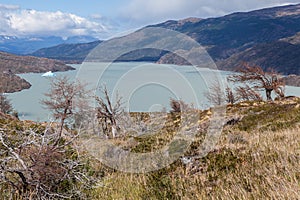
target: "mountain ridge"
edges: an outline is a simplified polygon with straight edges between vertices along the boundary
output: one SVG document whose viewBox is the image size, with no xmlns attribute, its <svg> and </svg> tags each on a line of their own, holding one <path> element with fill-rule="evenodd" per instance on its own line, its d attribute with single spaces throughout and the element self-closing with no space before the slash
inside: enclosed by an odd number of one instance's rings
<svg viewBox="0 0 300 200">
<path fill-rule="evenodd" d="M 60 44 L 52 47 L 40 49 L 28 55 L 39 57 L 45 57 L 51 59 L 55 59 L 63 61 L 67 63 L 80 63 L 84 61 L 89 52 L 102 42 L 102 41 L 99 40 L 87 43 L 67 44 Z"/>
</svg>

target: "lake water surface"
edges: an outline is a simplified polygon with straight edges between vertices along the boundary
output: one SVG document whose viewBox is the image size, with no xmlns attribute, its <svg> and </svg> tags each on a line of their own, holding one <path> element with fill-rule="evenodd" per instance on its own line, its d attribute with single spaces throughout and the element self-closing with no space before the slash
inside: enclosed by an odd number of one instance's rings
<svg viewBox="0 0 300 200">
<path fill-rule="evenodd" d="M 226 80 L 226 77 L 232 73 L 204 68 L 199 69 L 192 66 L 160 65 L 151 63 L 132 62 L 122 63 L 91 63 L 87 62 L 80 65 L 72 65 L 76 70 L 65 72 L 55 72 L 56 76 L 67 76 L 74 80 L 80 80 L 87 83 L 96 95 L 100 95 L 98 88 L 101 86 L 106 85 L 108 89 L 112 94 L 113 98 L 117 93 L 123 97 L 124 107 L 129 111 L 142 111 L 146 112 L 153 111 L 159 111 L 164 108 L 169 109 L 169 102 L 170 98 L 181 99 L 201 109 L 208 107 L 209 105 L 204 96 L 204 94 L 215 80 Z M 18 75 L 31 83 L 32 87 L 30 89 L 8 95 L 12 102 L 14 109 L 18 111 L 20 119 L 25 119 L 39 121 L 46 121 L 51 120 L 51 113 L 40 104 L 41 100 L 45 98 L 44 93 L 49 91 L 51 78 L 42 77 L 40 73 L 30 73 Z M 286 94 L 300 96 L 300 88 L 287 86 L 286 89 Z"/>
</svg>

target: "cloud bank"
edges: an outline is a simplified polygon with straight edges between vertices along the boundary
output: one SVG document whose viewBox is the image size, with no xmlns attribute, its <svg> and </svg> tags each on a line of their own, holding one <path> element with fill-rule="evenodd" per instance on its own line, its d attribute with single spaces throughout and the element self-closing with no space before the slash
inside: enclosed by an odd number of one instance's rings
<svg viewBox="0 0 300 200">
<path fill-rule="evenodd" d="M 107 27 L 102 24 L 100 18 L 92 20 L 78 16 L 74 14 L 68 13 L 64 13 L 60 11 L 52 12 L 47 11 L 27 10 L 21 10 L 18 6 L 10 5 L 0 5 L 0 35 L 28 36 L 28 35 L 51 36 L 56 36 L 67 37 L 77 35 L 89 35 L 97 37 L 101 37 L 101 35 L 105 35 L 108 31 Z"/>
</svg>

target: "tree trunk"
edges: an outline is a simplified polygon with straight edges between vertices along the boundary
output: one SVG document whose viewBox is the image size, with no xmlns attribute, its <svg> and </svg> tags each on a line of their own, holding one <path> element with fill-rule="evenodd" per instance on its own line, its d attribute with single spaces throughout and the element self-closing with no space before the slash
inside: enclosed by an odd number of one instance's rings
<svg viewBox="0 0 300 200">
<path fill-rule="evenodd" d="M 115 138 L 117 134 L 117 124 L 114 116 L 112 115 L 110 120 L 112 124 L 112 134 L 113 138 Z"/>
<path fill-rule="evenodd" d="M 267 101 L 272 101 L 271 93 L 273 89 L 266 89 L 266 93 Z"/>
<path fill-rule="evenodd" d="M 65 119 L 64 116 L 61 120 L 58 134 L 58 138 L 60 139 L 62 135 L 64 124 Z"/>
<path fill-rule="evenodd" d="M 54 146 L 57 146 L 61 138 L 65 122 L 67 115 L 67 109 L 65 109 L 64 113 L 61 119 L 59 130 L 57 140 L 55 141 Z"/>
<path fill-rule="evenodd" d="M 112 137 L 115 138 L 117 134 L 117 129 L 115 125 L 113 125 L 112 128 Z"/>
</svg>

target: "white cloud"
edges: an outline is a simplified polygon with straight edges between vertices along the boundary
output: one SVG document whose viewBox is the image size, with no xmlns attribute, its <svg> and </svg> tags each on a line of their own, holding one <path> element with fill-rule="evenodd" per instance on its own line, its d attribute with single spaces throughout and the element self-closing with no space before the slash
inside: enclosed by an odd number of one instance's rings
<svg viewBox="0 0 300 200">
<path fill-rule="evenodd" d="M 18 10 L 20 7 L 18 5 L 14 5 L 0 4 L 0 10 Z"/>
<path fill-rule="evenodd" d="M 0 34 L 10 35 L 25 36 L 31 35 L 56 36 L 66 37 L 76 35 L 91 35 L 97 37 L 101 37 L 101 35 L 106 35 L 108 30 L 106 28 L 101 22 L 92 20 L 78 16 L 74 14 L 68 13 L 64 13 L 60 11 L 53 12 L 32 10 L 21 10 L 19 7 L 10 5 L 0 5 Z"/>
<path fill-rule="evenodd" d="M 203 18 L 219 16 L 227 14 L 238 11 L 247 11 L 265 7 L 269 7 L 279 5 L 283 5 L 289 3 L 296 3 L 300 0 L 291 0 L 287 2 L 286 0 L 251 0 L 247 1 L 239 0 L 150 0 L 130 0 L 127 6 L 123 8 L 122 16 L 128 20 L 134 23 L 151 23 L 160 22 L 169 19 L 180 19 L 190 17 L 199 17 Z"/>
</svg>

